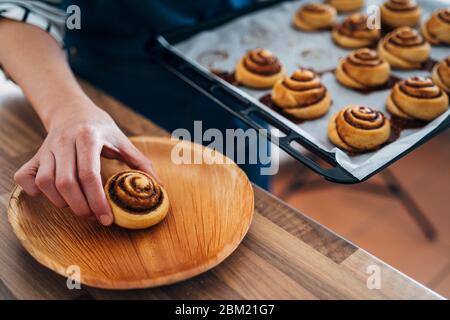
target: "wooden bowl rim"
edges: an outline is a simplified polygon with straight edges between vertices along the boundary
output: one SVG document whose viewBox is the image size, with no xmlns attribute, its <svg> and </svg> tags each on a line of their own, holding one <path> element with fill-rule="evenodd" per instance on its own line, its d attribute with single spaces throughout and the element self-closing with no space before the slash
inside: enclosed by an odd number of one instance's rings
<svg viewBox="0 0 450 320">
<path fill-rule="evenodd" d="M 239 235 L 236 233 L 233 238 L 239 237 L 236 241 L 225 246 L 213 256 L 196 266 L 188 269 L 156 278 L 151 278 L 136 280 L 122 280 L 100 279 L 90 274 L 82 274 L 81 283 L 88 286 L 104 289 L 123 290 L 149 288 L 172 284 L 189 279 L 207 271 L 217 266 L 235 251 L 242 241 L 247 233 L 253 219 L 254 211 L 254 194 L 252 186 L 248 178 L 236 164 L 234 162 L 226 165 L 234 169 L 240 171 L 240 175 L 251 190 L 251 199 L 250 212 L 243 214 L 248 219 L 245 219 L 246 225 L 244 231 Z M 9 199 L 8 211 L 8 220 L 12 228 L 14 233 L 24 248 L 38 263 L 64 277 L 68 278 L 66 271 L 68 267 L 53 258 L 46 255 L 36 248 L 28 239 L 25 233 L 13 217 L 19 216 L 14 212 L 19 212 L 19 198 L 24 190 L 20 186 L 16 185 Z M 177 141 L 170 138 L 163 137 L 141 136 L 135 136 L 130 138 L 131 141 L 150 141 L 154 143 L 159 143 L 172 144 Z M 188 141 L 182 141 L 204 149 L 207 147 Z"/>
</svg>

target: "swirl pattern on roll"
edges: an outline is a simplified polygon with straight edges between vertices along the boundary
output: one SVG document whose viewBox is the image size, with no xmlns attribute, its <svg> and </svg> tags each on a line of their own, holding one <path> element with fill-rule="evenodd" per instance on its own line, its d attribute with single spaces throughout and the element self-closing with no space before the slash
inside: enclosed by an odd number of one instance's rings
<svg viewBox="0 0 450 320">
<path fill-rule="evenodd" d="M 341 12 L 346 12 L 355 11 L 363 7 L 364 3 L 364 0 L 327 0 L 326 2 L 337 10 Z"/>
<path fill-rule="evenodd" d="M 267 88 L 272 86 L 283 74 L 283 67 L 280 61 L 273 53 L 266 49 L 259 48 L 250 51 L 240 60 L 236 69 L 236 80 L 241 83 L 250 87 L 259 88 Z"/>
<path fill-rule="evenodd" d="M 342 84 L 348 87 L 360 90 L 380 86 L 386 83 L 390 77 L 390 65 L 385 60 L 380 57 L 376 51 L 366 48 L 359 49 L 352 52 L 345 58 L 340 61 L 336 70 L 336 79 Z"/>
<path fill-rule="evenodd" d="M 328 5 L 314 2 L 312 3 L 308 3 L 302 6 L 296 13 L 294 17 L 293 22 L 294 26 L 301 30 L 306 31 L 311 31 L 327 29 L 331 28 L 335 22 L 337 14 L 336 9 Z"/>
<path fill-rule="evenodd" d="M 417 69 L 421 68 L 422 64 L 428 60 L 431 48 L 428 42 L 415 30 L 409 27 L 401 27 L 388 34 L 379 42 L 378 49 L 380 56 L 384 58 L 392 67 L 400 69 Z"/>
<path fill-rule="evenodd" d="M 130 213 L 139 214 L 145 214 L 150 212 L 157 208 L 163 200 L 164 195 L 158 183 L 149 175 L 145 173 L 137 171 L 125 171 L 115 175 L 112 179 L 108 189 L 109 195 L 114 204 Z"/>
<path fill-rule="evenodd" d="M 260 75 L 264 75 L 268 76 L 276 74 L 282 69 L 281 65 L 277 57 L 267 50 L 263 49 L 256 49 L 248 53 L 244 59 L 244 64 L 247 69 L 253 73 Z"/>
<path fill-rule="evenodd" d="M 328 130 L 328 135 L 331 142 L 337 146 L 345 150 L 355 152 L 362 152 L 375 150 L 387 142 L 390 136 L 391 129 L 389 120 L 379 111 L 374 110 L 366 106 L 350 105 L 334 115 L 330 122 Z"/>
<path fill-rule="evenodd" d="M 417 1 L 411 0 L 389 0 L 385 2 L 383 6 L 389 9 L 390 10 L 399 12 L 406 11 L 412 11 L 419 7 L 418 6 L 416 2 Z"/>
<path fill-rule="evenodd" d="M 436 10 L 426 22 L 422 26 L 422 34 L 430 43 L 435 45 L 440 44 L 450 44 L 450 7 Z"/>
<path fill-rule="evenodd" d="M 380 30 L 375 28 L 369 30 L 367 21 L 369 16 L 357 13 L 346 18 L 341 24 L 337 24 L 333 29 L 332 33 L 332 37 L 336 44 L 342 47 L 347 48 L 358 48 L 367 47 L 373 44 L 379 39 L 380 35 Z"/>
<path fill-rule="evenodd" d="M 448 109 L 449 100 L 447 94 L 429 78 L 419 77 L 413 77 L 411 78 L 397 83 L 392 90 L 387 102 L 387 108 L 389 112 L 398 117 L 406 119 L 412 119 L 426 121 L 431 121 L 443 113 Z"/>
<path fill-rule="evenodd" d="M 343 119 L 345 119 L 346 123 L 356 128 L 368 130 L 377 129 L 383 126 L 386 120 L 383 114 L 380 112 L 364 106 L 354 106 L 346 108 L 343 112 Z"/>
<path fill-rule="evenodd" d="M 412 27 L 417 25 L 419 23 L 422 12 L 421 7 L 413 0 L 387 0 L 381 7 L 380 13 L 381 13 L 382 24 L 390 27 L 395 28 L 403 26 L 408 26 Z"/>
<path fill-rule="evenodd" d="M 319 77 L 312 70 L 303 69 L 299 69 L 290 76 L 280 80 L 276 83 L 272 91 L 272 99 L 276 106 L 282 109 L 286 113 L 300 120 L 314 119 L 322 116 L 328 112 L 331 102 L 330 94 L 320 81 Z"/>
<path fill-rule="evenodd" d="M 447 58 L 440 62 L 435 65 L 432 72 L 432 78 L 435 83 L 442 89 L 448 93 L 450 93 L 450 56 L 447 57 Z"/>
</svg>

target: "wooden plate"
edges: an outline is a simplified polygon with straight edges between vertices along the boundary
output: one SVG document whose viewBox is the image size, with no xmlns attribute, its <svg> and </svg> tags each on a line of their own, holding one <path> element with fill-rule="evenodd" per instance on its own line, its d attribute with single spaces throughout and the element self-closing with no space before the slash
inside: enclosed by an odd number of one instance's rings
<svg viewBox="0 0 450 320">
<path fill-rule="evenodd" d="M 69 209 L 56 209 L 43 195 L 33 198 L 28 196 L 18 187 L 13 191 L 8 212 L 9 221 L 22 244 L 35 259 L 45 266 L 64 276 L 72 271 L 71 266 L 79 266 L 82 283 L 90 286 L 114 289 L 125 289 L 151 287 L 173 283 L 192 277 L 216 266 L 234 251 L 248 230 L 252 218 L 254 205 L 253 192 L 251 185 L 245 174 L 234 164 L 191 164 L 176 164 L 171 161 L 171 153 L 175 144 L 180 143 L 167 138 L 139 137 L 131 140 L 151 159 L 170 196 L 171 208 L 165 220 L 160 224 L 145 230 L 131 231 L 114 226 L 110 227 L 103 227 L 94 221 L 87 221 L 75 218 Z M 182 141 L 181 150 L 187 154 L 201 156 L 206 160 L 225 159 L 223 155 L 202 152 L 207 148 Z M 102 176 L 104 180 L 108 176 L 126 167 L 116 161 L 106 160 L 102 163 Z"/>
</svg>

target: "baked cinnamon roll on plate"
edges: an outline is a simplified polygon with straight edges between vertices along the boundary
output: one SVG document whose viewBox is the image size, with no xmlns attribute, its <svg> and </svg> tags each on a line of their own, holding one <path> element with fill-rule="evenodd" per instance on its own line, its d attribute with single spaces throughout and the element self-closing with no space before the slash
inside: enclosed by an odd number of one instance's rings
<svg viewBox="0 0 450 320">
<path fill-rule="evenodd" d="M 110 177 L 104 187 L 107 198 L 110 204 L 114 219 L 114 223 L 119 226 L 129 229 L 143 229 L 154 225 L 162 221 L 166 216 L 169 210 L 169 197 L 166 191 L 153 177 L 146 173 L 134 170 L 127 170 L 118 173 Z"/>
<path fill-rule="evenodd" d="M 151 287 L 174 283 L 194 276 L 206 271 L 217 265 L 235 250 L 247 232 L 252 219 L 254 206 L 252 186 L 242 170 L 219 153 L 186 141 L 180 142 L 168 138 L 138 137 L 131 140 L 152 161 L 164 186 L 157 185 L 152 178 L 146 174 L 134 171 L 117 161 L 102 159 L 102 176 L 105 182 L 109 177 L 112 193 L 117 199 L 112 201 L 122 210 L 126 209 L 124 222 L 136 224 L 135 217 L 158 215 L 158 208 L 163 211 L 166 193 L 170 198 L 170 207 L 165 218 L 160 223 L 143 230 L 129 230 L 118 226 L 104 227 L 97 222 L 77 218 L 67 209 L 57 209 L 43 196 L 33 198 L 28 196 L 18 187 L 14 190 L 8 215 L 13 230 L 27 251 L 43 265 L 64 276 L 69 265 L 78 265 L 82 271 L 81 283 L 94 287 L 113 289 L 127 289 Z M 193 164 L 194 156 L 204 160 L 202 164 Z M 116 223 L 122 218 L 115 211 Z M 190 157 L 192 164 L 183 163 L 182 158 L 187 162 Z M 138 225 L 143 222 L 138 218 Z"/>
</svg>

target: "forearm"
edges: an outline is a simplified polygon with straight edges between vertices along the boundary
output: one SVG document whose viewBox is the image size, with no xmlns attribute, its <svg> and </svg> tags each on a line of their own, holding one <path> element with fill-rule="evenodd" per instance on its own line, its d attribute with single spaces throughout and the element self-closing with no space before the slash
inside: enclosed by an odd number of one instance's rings
<svg viewBox="0 0 450 320">
<path fill-rule="evenodd" d="M 10 76 L 21 88 L 33 106 L 47 129 L 49 128 L 55 115 L 73 108 L 83 108 L 83 104 L 88 108 L 92 108 L 92 104 L 79 86 L 69 67 L 63 51 L 52 37 L 42 30 L 33 26 L 3 18 L 0 22 L 0 63 Z M 85 100 L 87 104 L 81 103 Z"/>
</svg>

